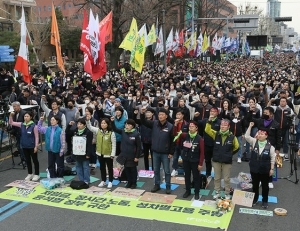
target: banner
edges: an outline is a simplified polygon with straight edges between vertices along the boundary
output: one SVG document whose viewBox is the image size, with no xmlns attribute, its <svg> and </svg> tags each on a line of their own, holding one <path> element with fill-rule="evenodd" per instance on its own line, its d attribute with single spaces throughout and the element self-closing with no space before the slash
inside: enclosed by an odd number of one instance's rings
<svg viewBox="0 0 300 231">
<path fill-rule="evenodd" d="M 47 190 L 38 185 L 37 187 L 31 190 L 15 188 L 11 188 L 1 193 L 0 198 L 5 199 L 14 200 L 68 209 L 105 214 L 121 216 L 142 219 L 162 221 L 180 224 L 182 224 L 220 229 L 227 229 L 233 214 L 233 211 L 225 214 L 221 214 L 214 208 L 204 205 L 200 208 L 190 206 L 192 203 L 191 201 L 175 199 L 172 204 L 167 204 L 147 202 L 140 201 L 135 199 L 115 197 L 110 194 L 109 192 L 102 196 L 87 194 L 83 191 L 73 190 L 69 188 L 51 190 Z"/>
</svg>

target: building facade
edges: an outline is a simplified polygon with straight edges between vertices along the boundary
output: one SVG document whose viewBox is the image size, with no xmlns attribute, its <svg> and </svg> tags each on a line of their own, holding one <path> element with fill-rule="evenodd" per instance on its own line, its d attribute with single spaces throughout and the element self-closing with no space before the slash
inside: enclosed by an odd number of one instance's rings
<svg viewBox="0 0 300 231">
<path fill-rule="evenodd" d="M 267 15 L 272 18 L 279 17 L 280 17 L 281 13 L 281 2 L 277 0 L 268 0 L 267 3 Z"/>
</svg>

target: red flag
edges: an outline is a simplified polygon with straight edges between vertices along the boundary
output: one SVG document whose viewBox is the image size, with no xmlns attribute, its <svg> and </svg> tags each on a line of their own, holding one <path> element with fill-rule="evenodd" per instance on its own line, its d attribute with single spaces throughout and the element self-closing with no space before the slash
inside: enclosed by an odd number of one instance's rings
<svg viewBox="0 0 300 231">
<path fill-rule="evenodd" d="M 84 55 L 84 71 L 90 74 L 92 74 L 92 69 L 90 59 L 92 59 L 92 57 L 90 47 L 90 43 L 88 31 L 88 18 L 86 10 L 84 8 L 83 19 L 83 23 L 81 39 L 80 46 L 80 50 L 83 51 Z"/>
<path fill-rule="evenodd" d="M 179 35 L 179 44 L 178 48 L 175 52 L 175 56 L 178 57 L 182 57 L 185 52 L 185 48 L 183 44 L 184 44 L 184 32 L 182 29 Z"/>
<path fill-rule="evenodd" d="M 23 5 L 22 7 L 21 26 L 21 38 L 18 56 L 16 61 L 14 69 L 22 73 L 23 75 L 23 79 L 26 83 L 30 84 L 31 82 L 31 77 L 29 73 L 28 56 L 26 41 L 26 32 L 27 32 L 25 19 L 25 15 Z"/>
<path fill-rule="evenodd" d="M 101 36 L 101 31 L 105 31 L 105 44 L 109 43 L 107 42 L 112 42 L 112 10 L 99 24 L 99 28 L 100 34 Z"/>
</svg>

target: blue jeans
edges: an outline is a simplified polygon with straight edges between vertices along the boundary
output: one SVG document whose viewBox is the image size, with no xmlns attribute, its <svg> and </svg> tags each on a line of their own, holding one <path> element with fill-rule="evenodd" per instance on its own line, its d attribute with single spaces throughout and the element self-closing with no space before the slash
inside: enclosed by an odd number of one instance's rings
<svg viewBox="0 0 300 231">
<path fill-rule="evenodd" d="M 90 172 L 89 163 L 89 159 L 85 159 L 85 156 L 77 158 L 76 159 L 76 169 L 79 180 L 88 183 L 90 182 Z"/>
<path fill-rule="evenodd" d="M 55 177 L 63 178 L 64 174 L 64 155 L 60 156 L 60 154 L 59 153 L 55 153 L 50 151 L 48 151 L 48 170 L 50 174 L 50 178 L 57 178 Z M 57 170 L 55 165 L 55 164 L 57 164 Z"/>
<path fill-rule="evenodd" d="M 180 145 L 176 145 L 175 150 L 173 157 L 173 161 L 172 168 L 175 170 L 179 169 L 178 168 L 178 160 L 180 155 L 181 157 L 182 149 Z"/>
<path fill-rule="evenodd" d="M 154 152 L 153 153 L 154 172 L 155 181 L 155 185 L 160 185 L 161 182 L 160 177 L 160 170 L 161 162 L 163 165 L 163 169 L 165 174 L 165 178 L 166 184 L 167 187 L 171 185 L 171 180 L 170 163 L 170 159 L 168 158 L 168 154 L 161 154 Z"/>
<path fill-rule="evenodd" d="M 242 158 L 242 152 L 243 148 L 242 141 L 242 136 L 239 136 L 237 137 L 239 145 L 238 158 Z"/>
<path fill-rule="evenodd" d="M 254 127 L 251 129 L 250 136 L 253 137 L 256 135 L 256 134 L 258 130 L 258 128 Z M 247 157 L 250 156 L 250 145 L 247 141 L 246 143 L 246 147 L 245 152 L 248 154 Z"/>
</svg>

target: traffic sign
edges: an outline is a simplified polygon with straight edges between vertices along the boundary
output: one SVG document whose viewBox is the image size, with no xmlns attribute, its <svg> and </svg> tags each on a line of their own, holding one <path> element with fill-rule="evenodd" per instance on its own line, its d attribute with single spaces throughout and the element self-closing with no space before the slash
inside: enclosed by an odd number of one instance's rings
<svg viewBox="0 0 300 231">
<path fill-rule="evenodd" d="M 0 45 L 0 50 L 4 49 L 8 49 L 11 48 L 7 45 Z"/>
<path fill-rule="evenodd" d="M 0 59 L 14 59 L 15 58 L 14 55 L 7 55 L 3 56 L 0 56 Z"/>
<path fill-rule="evenodd" d="M 1 51 L 6 52 L 14 52 L 14 49 L 13 48 L 9 48 L 7 49 L 0 49 L 0 52 L 3 52 Z"/>
<path fill-rule="evenodd" d="M 3 56 L 11 55 L 9 54 L 12 52 L 5 52 L 7 51 L 3 52 L 0 51 L 0 57 Z"/>
</svg>

